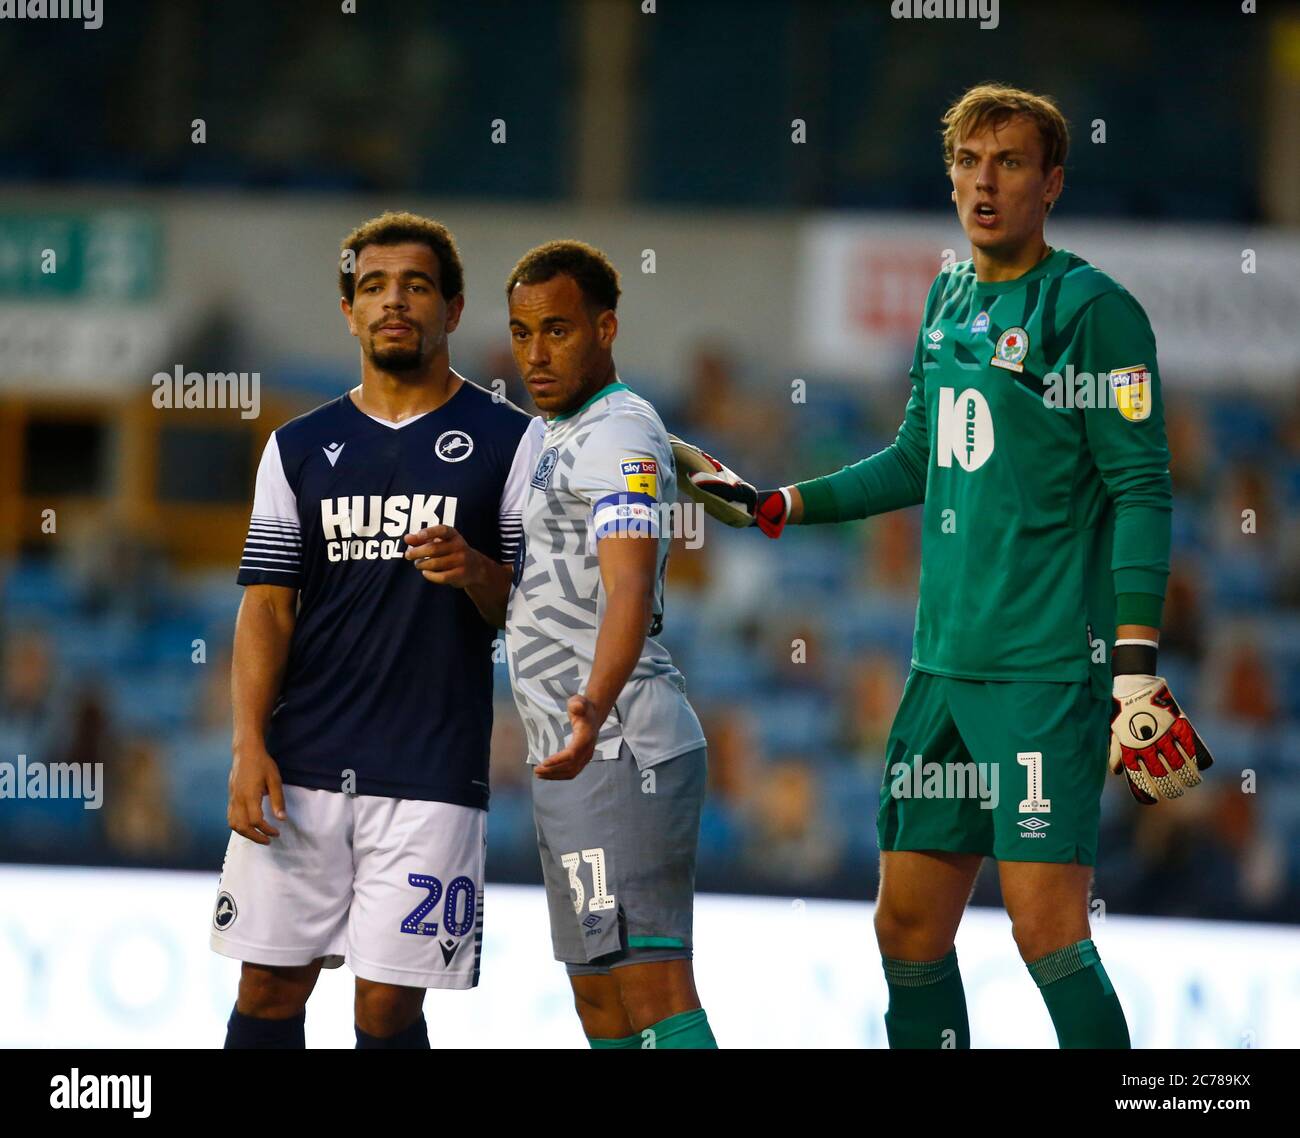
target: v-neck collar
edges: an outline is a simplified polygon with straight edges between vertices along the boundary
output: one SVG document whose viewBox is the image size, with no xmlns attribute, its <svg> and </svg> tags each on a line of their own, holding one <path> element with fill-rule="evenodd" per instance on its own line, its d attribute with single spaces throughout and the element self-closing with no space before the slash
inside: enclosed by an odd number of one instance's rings
<svg viewBox="0 0 1300 1138">
<path fill-rule="evenodd" d="M 374 416 L 362 410 L 352 398 L 352 388 L 343 394 L 342 398 L 357 415 L 379 427 L 394 431 L 400 431 L 420 420 L 440 413 L 452 406 L 462 394 L 471 381 L 462 376 L 460 386 L 444 403 L 433 409 L 399 422 L 391 422 Z"/>
</svg>

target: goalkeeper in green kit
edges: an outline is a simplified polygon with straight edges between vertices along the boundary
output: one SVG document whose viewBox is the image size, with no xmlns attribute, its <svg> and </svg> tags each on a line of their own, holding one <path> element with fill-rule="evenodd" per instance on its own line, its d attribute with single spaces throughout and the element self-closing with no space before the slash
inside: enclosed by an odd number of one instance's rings
<svg viewBox="0 0 1300 1138">
<path fill-rule="evenodd" d="M 677 447 L 679 476 L 695 498 L 777 538 L 786 524 L 834 524 L 924 503 L 919 598 L 912 667 L 889 738 L 878 823 L 882 875 L 874 921 L 889 993 L 886 1027 L 891 1048 L 968 1047 L 969 1027 L 954 938 L 983 857 L 994 857 L 1017 946 L 1044 998 L 1062 1047 L 1129 1047 L 1124 1012 L 1090 938 L 1088 902 L 1098 838 L 1100 799 L 1107 762 L 1146 806 L 1195 786 L 1212 759 L 1157 673 L 1157 641 L 1169 564 L 1171 492 L 1160 380 L 1153 334 L 1140 304 L 1115 281 L 1077 255 L 1044 242 L 1045 218 L 1062 190 L 1069 131 L 1052 100 L 1003 86 L 981 85 L 966 92 L 944 115 L 944 154 L 958 216 L 972 246 L 972 258 L 941 271 L 930 289 L 910 371 L 912 391 L 897 438 L 889 448 L 835 473 L 774 490 L 759 490 L 686 443 Z M 977 769 L 982 792 L 924 796 L 906 793 L 919 764 Z M 961 777 L 943 785 L 968 788 L 977 780 Z"/>
</svg>

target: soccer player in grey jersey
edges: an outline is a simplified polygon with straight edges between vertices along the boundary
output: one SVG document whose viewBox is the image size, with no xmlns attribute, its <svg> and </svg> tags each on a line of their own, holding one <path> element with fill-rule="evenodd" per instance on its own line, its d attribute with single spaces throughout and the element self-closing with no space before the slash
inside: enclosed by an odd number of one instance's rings
<svg viewBox="0 0 1300 1138">
<path fill-rule="evenodd" d="M 685 695 L 684 679 L 655 637 L 662 625 L 664 574 L 669 543 L 667 511 L 675 499 L 675 471 L 667 433 L 652 405 L 619 383 L 611 351 L 617 331 L 618 274 L 603 253 L 579 242 L 561 241 L 534 248 L 521 259 L 506 282 L 515 363 L 546 423 L 533 423 L 539 455 L 523 504 L 523 527 L 506 621 L 510 677 L 535 767 L 534 812 L 556 958 L 566 963 L 578 1014 L 592 1048 L 709 1048 L 717 1046 L 695 990 L 691 961 L 694 874 L 706 765 L 704 733 Z"/>
</svg>

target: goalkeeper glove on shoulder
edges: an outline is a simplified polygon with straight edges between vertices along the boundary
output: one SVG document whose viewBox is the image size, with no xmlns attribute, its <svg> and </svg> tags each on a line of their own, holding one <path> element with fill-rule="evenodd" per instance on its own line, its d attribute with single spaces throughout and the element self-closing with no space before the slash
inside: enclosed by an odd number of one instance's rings
<svg viewBox="0 0 1300 1138">
<path fill-rule="evenodd" d="M 1200 772 L 1211 767 L 1213 759 L 1205 745 L 1171 694 L 1163 677 L 1145 674 L 1121 674 L 1114 677 L 1113 687 L 1109 765 L 1113 774 L 1124 773 L 1130 790 L 1136 800 L 1143 805 L 1155 805 L 1160 797 L 1173 800 L 1201 782 Z"/>
<path fill-rule="evenodd" d="M 679 488 L 693 500 L 701 504 L 709 515 L 736 529 L 757 525 L 769 538 L 779 538 L 788 518 L 790 507 L 788 492 L 782 489 L 760 490 L 695 445 L 670 434 L 669 438 L 675 461 Z"/>
</svg>

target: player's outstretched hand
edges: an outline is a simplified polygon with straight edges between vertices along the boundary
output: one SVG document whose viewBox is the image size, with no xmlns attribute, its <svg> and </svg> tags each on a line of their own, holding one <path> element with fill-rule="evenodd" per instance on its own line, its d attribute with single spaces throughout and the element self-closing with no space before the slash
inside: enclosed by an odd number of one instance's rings
<svg viewBox="0 0 1300 1138">
<path fill-rule="evenodd" d="M 780 489 L 760 490 L 697 446 L 670 434 L 669 441 L 672 448 L 679 490 L 701 505 L 710 516 L 734 528 L 758 527 L 770 538 L 779 538 L 788 519 L 789 505 L 785 495 Z"/>
<path fill-rule="evenodd" d="M 1200 772 L 1210 767 L 1213 761 L 1209 751 L 1171 694 L 1165 680 L 1161 677 L 1141 675 L 1120 675 L 1115 677 L 1113 690 L 1109 765 L 1113 774 L 1123 773 L 1134 798 L 1143 805 L 1155 805 L 1160 798 L 1173 799 L 1201 782 Z"/>
<path fill-rule="evenodd" d="M 404 540 L 409 544 L 404 557 L 414 563 L 427 581 L 463 588 L 484 584 L 487 580 L 484 555 L 471 547 L 460 533 L 450 526 L 438 525 L 405 535 Z"/>
<path fill-rule="evenodd" d="M 593 757 L 600 723 L 596 721 L 596 707 L 586 696 L 574 695 L 568 700 L 567 711 L 572 727 L 572 734 L 568 745 L 533 768 L 536 777 L 551 780 L 565 780 L 575 778 Z"/>
<path fill-rule="evenodd" d="M 274 817 L 281 821 L 287 821 L 283 788 L 277 764 L 265 749 L 235 752 L 229 782 L 228 823 L 233 831 L 259 844 L 269 845 L 272 838 L 279 836 L 279 831 L 263 815 L 263 798 L 268 795 Z"/>
</svg>

